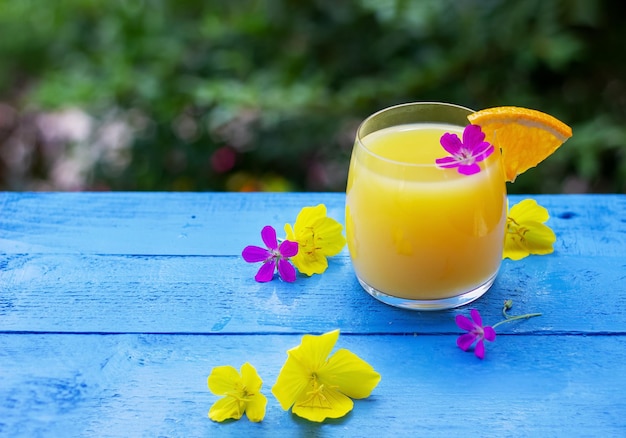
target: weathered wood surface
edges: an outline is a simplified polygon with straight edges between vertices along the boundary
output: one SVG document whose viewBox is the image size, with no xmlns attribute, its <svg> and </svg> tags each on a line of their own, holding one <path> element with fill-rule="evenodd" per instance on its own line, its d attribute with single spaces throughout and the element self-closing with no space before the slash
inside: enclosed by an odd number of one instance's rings
<svg viewBox="0 0 626 438">
<path fill-rule="evenodd" d="M 385 307 L 363 292 L 354 278 L 347 251 L 332 259 L 328 271 L 321 276 L 299 277 L 295 284 L 254 282 L 257 266 L 245 263 L 239 255 L 246 244 L 260 244 L 260 229 L 269 223 L 280 231 L 286 222 L 292 223 L 302 206 L 326 203 L 330 216 L 343 222 L 343 194 L 106 193 L 74 193 L 54 194 L 0 193 L 0 436 L 314 436 L 465 435 L 494 436 L 626 436 L 626 195 L 532 196 L 552 214 L 549 223 L 558 236 L 554 254 L 505 263 L 493 288 L 473 305 L 489 324 L 501 320 L 501 303 L 510 297 L 515 302 L 511 313 L 542 312 L 544 316 L 499 327 L 496 342 L 488 345 L 484 362 L 456 348 L 454 316 L 468 308 L 428 314 Z M 346 418 L 317 426 L 283 412 L 269 391 L 290 348 L 298 344 L 302 334 L 323 332 L 340 327 L 339 347 L 349 348 L 372 364 L 383 378 L 371 397 L 358 402 Z M 216 399 L 208 390 L 205 381 L 213 366 L 228 364 L 238 367 L 248 360 L 259 370 L 269 402 L 266 418 L 260 425 L 243 420 L 226 424 L 212 423 L 205 414 Z M 525 198 L 511 195 L 511 204 Z"/>
</svg>

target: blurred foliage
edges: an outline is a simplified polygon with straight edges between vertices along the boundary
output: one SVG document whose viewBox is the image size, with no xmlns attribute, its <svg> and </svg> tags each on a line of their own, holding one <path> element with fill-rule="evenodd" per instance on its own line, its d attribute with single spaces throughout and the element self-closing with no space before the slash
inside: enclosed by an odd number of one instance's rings
<svg viewBox="0 0 626 438">
<path fill-rule="evenodd" d="M 502 105 L 524 106 L 549 112 L 572 126 L 575 136 L 543 164 L 521 176 L 508 190 L 513 193 L 626 192 L 626 58 L 621 56 L 626 29 L 621 23 L 626 7 L 623 1 L 551 0 L 421 0 L 265 0 L 115 0 L 22 0 L 0 2 L 0 60 L 0 188 L 7 190 L 60 189 L 95 190 L 344 190 L 354 132 L 360 121 L 370 113 L 392 104 L 423 100 L 449 101 L 476 109 Z"/>
</svg>

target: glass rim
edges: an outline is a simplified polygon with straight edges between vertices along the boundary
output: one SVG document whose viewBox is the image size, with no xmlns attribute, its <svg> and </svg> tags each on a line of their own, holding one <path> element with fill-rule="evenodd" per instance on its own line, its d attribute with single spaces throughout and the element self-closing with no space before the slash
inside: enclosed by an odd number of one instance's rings
<svg viewBox="0 0 626 438">
<path fill-rule="evenodd" d="M 438 167 L 436 163 L 412 163 L 393 159 L 382 156 L 374 152 L 365 145 L 363 138 L 375 131 L 365 135 L 361 135 L 362 128 L 369 122 L 375 118 L 387 112 L 400 110 L 404 108 L 430 105 L 431 106 L 445 107 L 456 110 L 466 111 L 471 114 L 476 111 L 461 105 L 444 102 L 428 101 L 419 101 L 417 102 L 411 102 L 394 105 L 381 109 L 371 114 L 362 121 L 359 125 L 356 132 L 356 143 L 369 155 L 378 160 L 391 164 L 404 167 L 423 168 L 427 168 Z M 464 126 L 450 121 L 449 125 L 456 126 L 464 129 Z M 442 147 L 442 158 L 445 154 L 445 151 Z M 431 122 L 436 123 L 446 124 L 446 122 Z M 416 124 L 423 123 L 418 121 Z M 400 126 L 400 124 L 393 126 Z"/>
</svg>

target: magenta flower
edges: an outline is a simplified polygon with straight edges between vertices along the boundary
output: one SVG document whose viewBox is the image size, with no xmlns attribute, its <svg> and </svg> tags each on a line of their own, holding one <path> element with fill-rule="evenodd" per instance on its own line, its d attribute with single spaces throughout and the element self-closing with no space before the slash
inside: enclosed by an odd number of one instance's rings
<svg viewBox="0 0 626 438">
<path fill-rule="evenodd" d="M 475 355 L 479 358 L 483 360 L 485 353 L 484 339 L 491 342 L 495 340 L 496 333 L 493 327 L 489 326 L 483 326 L 481 315 L 478 310 L 472 309 L 470 312 L 472 320 L 471 320 L 463 315 L 456 315 L 456 324 L 460 328 L 469 332 L 461 335 L 457 340 L 457 344 L 463 351 L 467 351 L 476 340 L 477 342 L 474 351 Z"/>
<path fill-rule="evenodd" d="M 252 263 L 263 262 L 254 279 L 259 282 L 268 282 L 273 279 L 275 271 L 277 268 L 280 278 L 287 282 L 294 282 L 296 278 L 296 273 L 295 269 L 288 259 L 294 256 L 298 253 L 298 243 L 293 241 L 285 240 L 278 245 L 276 231 L 274 228 L 268 225 L 263 228 L 261 232 L 261 237 L 267 248 L 263 248 L 256 246 L 248 246 L 243 249 L 242 256 L 246 262 Z"/>
<path fill-rule="evenodd" d="M 451 154 L 451 156 L 436 159 L 436 164 L 442 168 L 458 168 L 459 173 L 465 175 L 471 175 L 480 172 L 480 167 L 477 162 L 482 161 L 491 155 L 494 151 L 494 147 L 489 143 L 484 141 L 485 136 L 479 125 L 467 125 L 464 130 L 462 143 L 457 134 L 446 133 L 440 138 L 440 143 L 445 150 Z"/>
</svg>

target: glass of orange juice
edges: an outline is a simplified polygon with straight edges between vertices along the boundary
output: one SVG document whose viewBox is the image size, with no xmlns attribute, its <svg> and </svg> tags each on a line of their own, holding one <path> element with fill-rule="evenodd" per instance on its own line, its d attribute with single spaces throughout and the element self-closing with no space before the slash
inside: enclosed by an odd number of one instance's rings
<svg viewBox="0 0 626 438">
<path fill-rule="evenodd" d="M 461 149 L 454 159 L 443 145 L 442 136 L 458 145 L 466 143 L 465 131 L 469 124 L 467 116 L 475 111 L 453 104 L 420 102 L 393 106 L 369 116 L 358 128 L 350 164 L 346 194 L 346 231 L 350 255 L 358 281 L 368 293 L 383 302 L 398 307 L 420 310 L 437 310 L 457 307 L 471 302 L 484 294 L 494 282 L 502 259 L 507 207 L 505 179 L 498 148 L 492 148 L 474 161 Z"/>
</svg>

